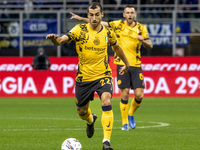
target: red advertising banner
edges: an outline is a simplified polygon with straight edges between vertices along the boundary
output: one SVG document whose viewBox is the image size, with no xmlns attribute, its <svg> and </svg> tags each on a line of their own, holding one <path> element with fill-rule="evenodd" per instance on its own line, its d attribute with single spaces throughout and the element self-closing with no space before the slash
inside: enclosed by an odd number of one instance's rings
<svg viewBox="0 0 200 150">
<path fill-rule="evenodd" d="M 74 97 L 75 77 L 78 64 L 78 57 L 50 57 L 51 64 L 50 70 L 46 71 L 35 71 L 30 65 L 33 59 L 32 57 L 25 57 L 21 58 L 17 57 L 2 57 L 0 60 L 0 97 Z M 145 97 L 200 97 L 200 57 L 142 57 L 142 65 L 145 83 Z M 120 92 L 117 86 L 116 77 L 116 67 L 113 63 L 114 58 L 112 56 L 109 61 L 111 67 L 113 71 L 113 79 L 114 90 L 113 97 L 120 97 Z M 133 94 L 133 90 L 130 90 L 130 93 Z"/>
<path fill-rule="evenodd" d="M 142 68 L 144 73 L 146 86 L 145 91 L 145 96 L 173 97 L 200 97 L 200 57 L 144 57 L 142 60 L 143 63 Z"/>
<path fill-rule="evenodd" d="M 1 85 L 0 92 L 2 97 L 72 97 L 74 96 L 74 92 L 75 80 L 76 72 L 74 71 L 69 72 L 57 71 L 34 71 L 30 72 L 16 72 L 11 74 L 10 72 L 5 72 L 0 76 L 1 78 Z"/>
</svg>

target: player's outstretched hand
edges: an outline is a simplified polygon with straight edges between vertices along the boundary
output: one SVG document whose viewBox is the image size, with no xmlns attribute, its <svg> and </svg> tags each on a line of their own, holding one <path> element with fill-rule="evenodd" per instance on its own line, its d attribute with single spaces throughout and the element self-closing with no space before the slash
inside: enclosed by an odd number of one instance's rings
<svg viewBox="0 0 200 150">
<path fill-rule="evenodd" d="M 82 18 L 78 15 L 75 14 L 71 12 L 69 13 L 72 15 L 70 19 L 82 20 L 80 19 Z"/>
<path fill-rule="evenodd" d="M 119 69 L 119 74 L 122 75 L 124 74 L 129 70 L 127 69 L 130 68 L 125 65 Z"/>
<path fill-rule="evenodd" d="M 46 39 L 52 39 L 50 40 L 54 39 L 57 39 L 58 37 L 58 35 L 52 34 L 48 34 L 46 37 Z"/>
</svg>

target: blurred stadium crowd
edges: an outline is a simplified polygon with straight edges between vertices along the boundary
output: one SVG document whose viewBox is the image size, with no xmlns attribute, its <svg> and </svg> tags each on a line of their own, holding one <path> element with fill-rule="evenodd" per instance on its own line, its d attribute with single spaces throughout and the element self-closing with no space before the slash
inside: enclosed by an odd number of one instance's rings
<svg viewBox="0 0 200 150">
<path fill-rule="evenodd" d="M 139 3 L 141 11 L 144 11 L 145 13 L 142 17 L 146 18 L 150 17 L 150 16 L 149 12 L 153 12 L 152 17 L 156 18 L 165 17 L 172 17 L 166 15 L 170 15 L 165 13 L 163 14 L 156 13 L 159 11 L 170 11 L 174 9 L 176 9 L 179 11 L 183 11 L 192 10 L 196 11 L 200 10 L 200 0 L 138 0 L 87 0 L 1 0 L 0 5 L 0 11 L 4 11 L 0 15 L 1 18 L 5 18 L 10 17 L 9 14 L 6 14 L 6 11 L 14 10 L 19 11 L 17 10 L 21 10 L 29 12 L 36 10 L 43 11 L 50 10 L 54 11 L 61 10 L 80 9 L 87 8 L 87 5 L 91 2 L 95 2 L 93 1 L 100 2 L 104 7 L 105 5 L 104 10 L 123 10 L 123 7 L 128 4 L 137 5 L 138 5 L 138 1 Z M 187 18 L 191 16 L 191 15 L 179 13 L 179 18 Z M 195 17 L 200 17 L 200 15 L 196 13 L 194 13 Z M 114 16 L 117 17 L 121 17 L 120 15 L 118 16 Z M 75 7 L 72 6 L 77 6 Z"/>
<path fill-rule="evenodd" d="M 20 45 L 19 34 L 16 38 L 9 35 L 9 31 L 18 31 L 15 33 L 19 33 L 19 27 L 12 23 L 15 19 L 15 22 L 19 22 L 20 18 L 20 12 L 22 15 L 23 21 L 30 21 L 29 25 L 23 25 L 27 30 L 32 29 L 39 29 L 39 25 L 43 24 L 42 29 L 47 29 L 48 22 L 42 22 L 43 19 L 55 20 L 60 19 L 61 24 L 60 26 L 60 34 L 64 34 L 70 30 L 74 25 L 78 23 L 76 20 L 70 20 L 71 15 L 68 12 L 73 12 L 83 17 L 87 17 L 87 8 L 90 2 L 99 2 L 103 6 L 104 14 L 104 20 L 107 21 L 123 19 L 123 10 L 126 5 L 134 5 L 137 12 L 137 21 L 138 21 L 144 24 L 154 24 L 155 27 L 160 26 L 160 31 L 155 35 L 158 37 L 150 37 L 154 39 L 154 43 L 158 42 L 158 46 L 154 44 L 154 49 L 150 51 L 143 48 L 143 46 L 141 51 L 143 56 L 155 56 L 159 55 L 164 56 L 172 56 L 172 51 L 177 48 L 178 49 L 187 56 L 199 56 L 200 54 L 199 48 L 200 32 L 200 0 L 0 0 L 0 56 L 17 56 L 21 55 L 26 56 L 34 56 L 39 48 L 43 47 L 49 56 L 55 56 L 59 55 L 64 56 L 77 56 L 73 42 L 65 44 L 61 47 L 60 54 L 57 53 L 57 47 L 45 47 L 46 42 L 45 38 L 41 39 L 46 33 L 51 31 L 37 32 L 33 33 L 30 31 L 24 36 L 23 34 L 23 44 Z M 180 32 L 182 27 L 176 26 L 176 33 L 182 34 L 181 36 L 187 36 L 187 44 L 177 45 L 173 48 L 173 41 L 171 36 L 170 38 L 164 36 L 159 38 L 161 29 L 166 29 L 162 26 L 166 23 L 171 24 L 175 22 L 189 22 L 191 31 L 186 32 L 188 33 Z M 113 55 L 113 51 L 109 49 L 110 55 Z M 43 35 L 37 35 L 37 33 L 43 33 Z M 171 27 L 168 32 L 172 32 Z M 176 13 L 177 17 L 172 16 Z M 175 17 L 177 21 L 173 21 Z M 166 43 L 170 43 L 170 45 L 166 45 Z M 39 22 L 34 22 L 34 19 Z M 32 42 L 31 48 L 29 47 Z M 177 39 L 176 42 L 180 42 Z M 14 26 L 9 27 L 10 25 Z"/>
</svg>

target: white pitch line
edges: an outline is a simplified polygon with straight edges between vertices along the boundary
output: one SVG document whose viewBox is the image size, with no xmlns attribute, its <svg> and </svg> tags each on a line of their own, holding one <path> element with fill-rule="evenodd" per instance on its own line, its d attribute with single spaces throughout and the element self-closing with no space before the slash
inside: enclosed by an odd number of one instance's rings
<svg viewBox="0 0 200 150">
<path fill-rule="evenodd" d="M 150 123 L 155 123 L 156 124 L 157 123 L 159 125 L 147 126 L 141 126 L 135 128 L 147 128 L 160 127 L 169 126 L 171 124 L 160 122 L 147 122 Z"/>
<path fill-rule="evenodd" d="M 59 130 L 65 131 L 63 130 L 67 131 L 70 130 L 70 131 L 74 130 L 75 131 L 81 130 L 85 130 L 85 126 L 84 128 L 71 128 L 59 129 L 53 128 L 47 129 L 49 128 L 43 129 L 3 129 L 4 132 L 14 131 L 18 132 L 17 131 L 19 132 L 20 131 L 61 131 Z M 144 126 L 138 126 L 135 128 L 150 128 L 161 127 L 168 126 L 171 124 L 160 122 L 146 122 L 149 123 L 154 124 L 156 125 Z M 59 118 L 34 118 L 30 117 L 26 118 L 24 117 L 20 117 L 18 118 L 13 118 L 16 119 L 30 119 L 34 120 L 34 119 L 38 120 L 42 120 L 46 119 L 51 120 L 77 120 L 77 121 L 79 120 L 80 122 L 80 119 L 75 119 Z M 121 127 L 113 127 L 113 129 L 121 129 Z M 102 130 L 102 128 L 95 128 L 95 130 Z M 118 121 L 122 121 L 120 120 L 114 120 L 118 122 Z M 136 121 L 139 122 L 145 122 L 143 121 Z"/>
</svg>

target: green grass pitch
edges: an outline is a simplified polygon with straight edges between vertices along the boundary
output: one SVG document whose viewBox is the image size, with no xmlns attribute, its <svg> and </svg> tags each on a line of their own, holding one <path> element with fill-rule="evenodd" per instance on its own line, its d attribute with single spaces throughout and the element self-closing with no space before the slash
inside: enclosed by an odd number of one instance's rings
<svg viewBox="0 0 200 150">
<path fill-rule="evenodd" d="M 97 114 L 98 118 L 95 124 L 95 131 L 94 136 L 90 139 L 87 138 L 85 128 L 86 130 L 86 123 L 78 117 L 76 110 L 75 102 L 74 98 L 0 98 L 0 150 L 61 150 L 61 143 L 67 138 L 73 137 L 78 139 L 81 143 L 84 150 L 102 150 L 102 142 L 103 134 L 101 124 L 101 104 L 99 99 L 96 99 L 90 103 L 90 107 L 93 113 Z M 140 108 L 136 111 L 135 116 L 137 127 L 128 131 L 121 131 L 121 116 L 119 106 L 120 98 L 112 98 L 112 104 L 114 115 L 114 125 L 111 140 L 111 144 L 115 150 L 200 150 L 200 98 L 144 98 L 143 102 Z"/>
</svg>

